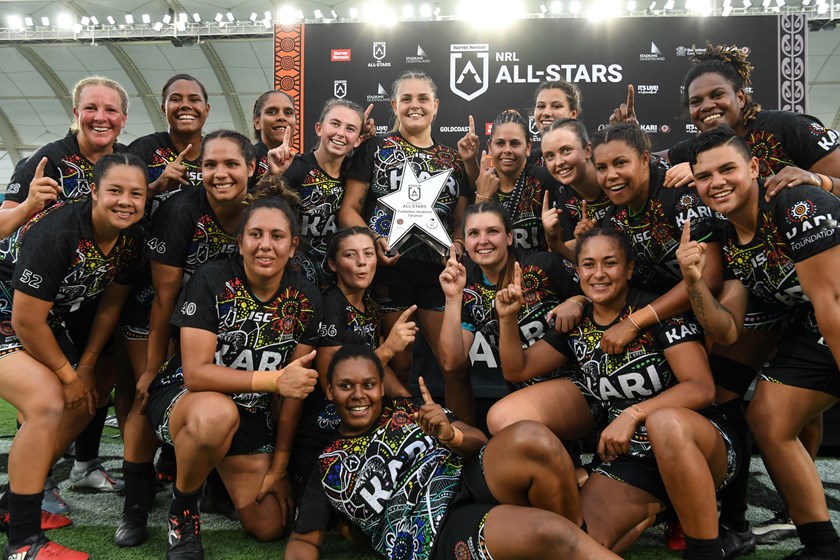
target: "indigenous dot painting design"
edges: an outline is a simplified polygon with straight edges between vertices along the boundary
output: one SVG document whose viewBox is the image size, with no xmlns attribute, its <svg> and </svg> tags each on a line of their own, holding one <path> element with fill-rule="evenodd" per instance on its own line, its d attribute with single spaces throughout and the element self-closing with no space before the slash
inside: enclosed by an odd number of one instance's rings
<svg viewBox="0 0 840 560">
<path fill-rule="evenodd" d="M 634 285 L 657 284 L 662 282 L 662 277 L 675 281 L 682 279 L 676 259 L 675 252 L 679 245 L 680 232 L 670 224 L 661 201 L 650 198 L 642 215 L 631 217 L 627 207 L 620 208 L 611 219 L 611 225 L 627 234 L 633 243 L 636 260 L 633 279 Z"/>
<path fill-rule="evenodd" d="M 261 303 L 253 295 L 242 278 L 233 278 L 225 283 L 224 287 L 216 296 L 216 307 L 219 320 L 219 330 L 217 337 L 216 363 L 230 368 L 251 371 L 266 371 L 278 368 L 290 358 L 300 338 L 313 318 L 314 310 L 309 299 L 302 291 L 290 286 L 283 289 L 276 298 L 267 303 Z M 272 396 L 266 393 L 241 393 L 233 396 L 233 400 L 239 405 L 251 410 L 268 409 Z"/>
<path fill-rule="evenodd" d="M 184 268 L 184 281 L 189 278 L 201 264 L 218 258 L 235 254 L 237 250 L 236 238 L 225 231 L 210 214 L 204 214 L 199 217 L 188 252 Z"/>
<path fill-rule="evenodd" d="M 789 154 L 787 154 L 782 143 L 774 133 L 764 130 L 752 130 L 749 134 L 746 140 L 751 147 L 753 156 L 759 160 L 759 177 L 766 177 L 775 175 L 783 168 L 787 166 L 794 165 L 794 161 Z"/>
<path fill-rule="evenodd" d="M 514 244 L 522 249 L 547 251 L 547 244 L 544 233 L 541 215 L 542 211 L 543 185 L 539 178 L 533 175 L 528 175 L 525 180 L 517 200 L 513 201 L 515 190 L 508 193 L 498 191 L 496 196 L 500 203 L 504 205 L 511 216 L 514 236 Z M 516 204 L 516 208 L 510 208 L 511 204 Z"/>
<path fill-rule="evenodd" d="M 809 200 L 804 200 L 796 202 L 786 213 L 786 216 L 789 221 L 795 223 L 800 223 L 808 219 L 815 211 L 815 205 Z"/>
<path fill-rule="evenodd" d="M 90 194 L 90 183 L 92 179 L 93 164 L 78 153 L 62 157 L 59 167 L 61 177 L 59 182 L 62 187 L 61 193 L 64 200 L 72 201 L 80 199 Z"/>
<path fill-rule="evenodd" d="M 425 560 L 429 557 L 438 527 L 460 484 L 461 458 L 424 433 L 413 420 L 414 405 L 407 401 L 398 401 L 392 406 L 386 406 L 377 427 L 367 434 L 350 438 L 338 438 L 326 448 L 319 458 L 319 469 L 324 490 L 333 507 L 344 514 L 370 538 L 373 548 L 386 558 Z"/>
<path fill-rule="evenodd" d="M 274 57 L 274 89 L 284 92 L 292 98 L 298 115 L 304 115 L 304 46 L 305 26 L 301 24 L 284 24 L 275 26 Z M 292 141 L 295 151 L 302 153 L 304 144 L 303 127 L 299 127 Z"/>
<path fill-rule="evenodd" d="M 67 273 L 62 281 L 61 286 L 55 300 L 55 307 L 71 311 L 79 307 L 83 301 L 89 300 L 105 290 L 111 283 L 118 272 L 131 256 L 133 244 L 127 236 L 121 235 L 111 253 L 115 258 L 105 257 L 91 240 L 83 239 L 79 241 L 74 256 Z"/>
</svg>

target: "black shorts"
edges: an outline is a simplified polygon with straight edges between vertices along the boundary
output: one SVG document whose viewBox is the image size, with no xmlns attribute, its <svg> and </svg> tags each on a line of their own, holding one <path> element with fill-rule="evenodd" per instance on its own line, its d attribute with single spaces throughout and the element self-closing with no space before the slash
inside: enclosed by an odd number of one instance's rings
<svg viewBox="0 0 840 560">
<path fill-rule="evenodd" d="M 840 371 L 829 348 L 822 339 L 818 340 L 815 334 L 795 324 L 786 330 L 778 344 L 776 352 L 760 375 L 760 379 L 781 384 L 827 393 L 840 398 Z"/>
<path fill-rule="evenodd" d="M 485 521 L 490 510 L 500 504 L 490 491 L 484 475 L 483 464 L 483 447 L 480 453 L 465 464 L 461 472 L 461 485 L 455 497 L 448 507 L 447 512 L 438 529 L 430 560 L 442 560 L 468 558 L 478 560 L 493 560 L 486 547 L 484 533 Z"/>
<path fill-rule="evenodd" d="M 761 330 L 769 330 L 782 329 L 790 318 L 790 310 L 772 305 L 750 294 L 748 300 L 743 326 L 744 329 Z"/>
<path fill-rule="evenodd" d="M 415 303 L 420 309 L 436 311 L 442 311 L 445 303 L 445 298 L 438 278 L 445 268 L 442 264 L 400 258 L 394 266 L 379 265 L 374 278 L 372 295 L 384 313 L 405 310 Z"/>
<path fill-rule="evenodd" d="M 621 455 L 613 461 L 599 465 L 594 471 L 615 480 L 629 484 L 650 494 L 670 508 L 670 501 L 659 471 L 655 456 L 651 454 L 645 457 L 626 454 Z M 735 451 L 741 448 L 740 444 L 731 429 L 722 412 L 716 407 L 712 406 L 698 412 L 710 421 L 720 434 L 725 444 L 727 455 L 727 472 L 721 484 L 716 488 L 718 492 L 727 486 L 736 475 L 741 467 L 743 458 Z"/>
<path fill-rule="evenodd" d="M 747 365 L 725 357 L 714 354 L 709 354 L 709 361 L 714 380 L 717 385 L 727 390 L 737 394 L 743 396 L 758 373 Z"/>
<path fill-rule="evenodd" d="M 237 409 L 239 413 L 239 426 L 227 451 L 225 456 L 270 453 L 274 451 L 276 435 L 276 425 L 270 414 L 264 411 L 250 412 L 237 405 Z M 188 390 L 181 384 L 173 383 L 153 388 L 149 394 L 149 400 L 146 414 L 157 437 L 162 443 L 174 445 L 171 435 L 169 426 L 171 414 L 177 402 Z"/>
</svg>

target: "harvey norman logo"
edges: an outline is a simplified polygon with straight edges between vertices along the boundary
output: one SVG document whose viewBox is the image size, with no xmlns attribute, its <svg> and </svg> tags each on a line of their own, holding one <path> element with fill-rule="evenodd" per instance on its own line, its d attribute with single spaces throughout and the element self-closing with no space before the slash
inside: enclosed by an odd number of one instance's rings
<svg viewBox="0 0 840 560">
<path fill-rule="evenodd" d="M 421 45 L 418 44 L 417 47 L 416 56 L 406 56 L 405 60 L 407 64 L 426 64 L 430 63 L 430 59 L 427 54 L 424 50 Z"/>
<path fill-rule="evenodd" d="M 468 101 L 475 99 L 487 91 L 489 83 L 489 44 L 450 44 L 450 88 L 453 93 Z"/>
<path fill-rule="evenodd" d="M 331 49 L 331 62 L 347 62 L 351 61 L 351 49 Z"/>
<path fill-rule="evenodd" d="M 646 61 L 644 62 L 655 61 L 664 61 L 665 58 L 661 51 L 655 43 L 651 42 L 650 45 L 650 53 L 640 53 L 639 57 L 640 61 Z"/>
</svg>

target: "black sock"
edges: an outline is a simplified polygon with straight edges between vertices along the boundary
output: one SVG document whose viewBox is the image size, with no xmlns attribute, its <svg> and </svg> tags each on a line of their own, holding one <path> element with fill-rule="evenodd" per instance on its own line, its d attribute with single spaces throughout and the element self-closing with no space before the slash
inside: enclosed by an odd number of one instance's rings
<svg viewBox="0 0 840 560">
<path fill-rule="evenodd" d="M 155 470 L 152 462 L 136 463 L 125 461 L 123 463 L 123 473 L 125 484 L 125 497 L 124 512 L 129 512 L 130 510 L 139 511 L 143 513 L 148 513 L 151 508 L 151 494 L 149 490 L 155 476 Z"/>
<path fill-rule="evenodd" d="M 85 462 L 97 459 L 99 454 L 99 447 L 106 417 L 107 419 L 108 406 L 96 409 L 94 416 L 88 425 L 75 440 L 75 460 L 79 462 Z"/>
<path fill-rule="evenodd" d="M 723 553 L 720 538 L 710 539 L 696 539 L 685 535 L 687 548 L 685 554 L 686 560 L 719 560 L 723 558 Z"/>
<path fill-rule="evenodd" d="M 182 516 L 186 512 L 198 513 L 198 503 L 202 490 L 201 488 L 191 493 L 183 493 L 173 484 L 173 498 L 170 509 L 171 515 Z"/>
<path fill-rule="evenodd" d="M 800 539 L 805 548 L 813 552 L 819 551 L 833 558 L 840 558 L 840 541 L 838 541 L 838 536 L 831 522 L 829 521 L 807 523 L 796 526 Z"/>
<path fill-rule="evenodd" d="M 176 467 L 176 460 L 174 446 L 165 443 L 162 444 L 156 467 L 157 469 L 165 472 L 168 474 L 174 474 Z"/>
<path fill-rule="evenodd" d="M 735 451 L 739 455 L 740 467 L 735 476 L 719 494 L 721 504 L 720 513 L 721 522 L 731 529 L 740 532 L 745 532 L 749 527 L 745 517 L 747 509 L 747 494 L 748 490 L 751 449 L 750 433 L 742 403 L 742 399 L 738 398 L 727 402 L 718 406 L 725 416 L 737 441 L 732 441 L 737 447 Z"/>
<path fill-rule="evenodd" d="M 8 530 L 8 539 L 11 547 L 13 547 L 25 539 L 41 532 L 40 514 L 43 497 L 43 491 L 36 494 L 28 495 L 17 494 L 9 491 L 9 504 L 10 520 Z"/>
</svg>

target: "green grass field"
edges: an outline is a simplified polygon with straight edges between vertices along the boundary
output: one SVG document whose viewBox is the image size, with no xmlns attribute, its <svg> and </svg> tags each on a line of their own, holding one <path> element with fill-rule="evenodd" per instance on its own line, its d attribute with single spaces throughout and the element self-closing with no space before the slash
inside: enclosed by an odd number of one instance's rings
<svg viewBox="0 0 840 560">
<path fill-rule="evenodd" d="M 115 495 L 71 490 L 66 481 L 73 461 L 64 459 L 55 467 L 54 474 L 71 509 L 72 526 L 51 532 L 50 538 L 67 546 L 90 553 L 94 560 L 128 560 L 158 558 L 164 557 L 166 543 L 165 519 L 169 500 L 168 495 L 160 494 L 150 520 L 150 539 L 142 546 L 129 549 L 118 549 L 111 541 L 122 507 L 122 499 Z M 283 558 L 284 540 L 277 543 L 259 543 L 245 535 L 239 525 L 215 514 L 202 515 L 203 535 L 207 559 L 250 560 L 257 558 Z M 754 522 L 768 518 L 772 510 L 780 506 L 780 500 L 771 489 L 769 480 L 760 462 L 754 459 L 751 469 L 754 473 L 751 489 L 751 507 L 747 517 Z M 661 543 L 661 527 L 649 530 L 624 556 L 631 560 L 676 559 L 683 556 L 669 552 Z M 837 469 L 838 460 L 821 460 L 817 463 L 825 484 L 835 526 L 840 527 L 840 474 Z M 5 402 L 0 401 L 0 482 L 5 483 L 8 452 L 15 429 L 15 411 Z M 326 559 L 345 560 L 374 560 L 375 555 L 342 539 L 336 534 L 331 534 L 322 557 Z M 122 443 L 118 431 L 106 428 L 101 451 L 102 458 L 108 469 L 120 475 Z M 798 540 L 792 539 L 771 547 L 760 547 L 756 553 L 750 556 L 750 560 L 772 560 L 782 558 L 798 548 Z"/>
</svg>

